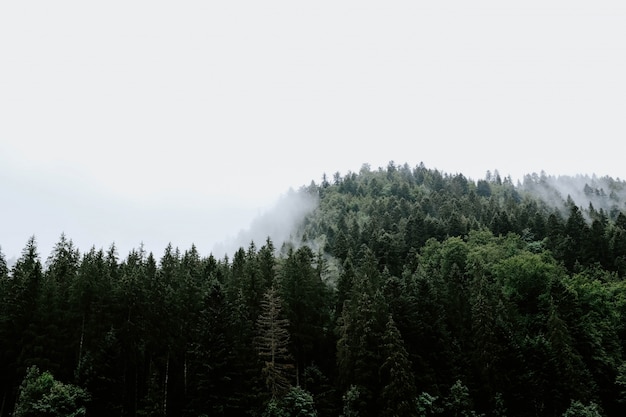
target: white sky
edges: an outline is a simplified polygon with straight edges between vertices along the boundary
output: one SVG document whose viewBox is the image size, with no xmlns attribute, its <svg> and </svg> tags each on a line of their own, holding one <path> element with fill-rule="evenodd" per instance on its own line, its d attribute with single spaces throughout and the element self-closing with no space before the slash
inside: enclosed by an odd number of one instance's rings
<svg viewBox="0 0 626 417">
<path fill-rule="evenodd" d="M 236 233 L 289 189 L 320 180 L 322 173 L 357 171 L 364 162 L 376 168 L 392 161 L 463 173 L 476 180 L 494 168 L 516 179 L 527 173 L 608 175 L 625 179 L 626 87 L 626 3 L 622 1 L 297 1 L 42 1 L 0 1 L 0 245 L 7 258 L 19 254 L 29 236 L 35 234 L 44 260 L 63 231 L 83 250 L 117 243 L 121 257 L 142 242 L 159 257 L 168 241 L 184 250 L 194 242 L 202 254 L 208 254 L 216 243 Z"/>
</svg>

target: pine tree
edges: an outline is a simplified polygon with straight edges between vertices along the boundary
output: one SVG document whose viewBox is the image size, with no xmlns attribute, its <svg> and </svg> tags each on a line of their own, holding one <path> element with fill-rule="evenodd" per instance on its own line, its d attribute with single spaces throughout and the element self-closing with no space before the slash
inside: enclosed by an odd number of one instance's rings
<svg viewBox="0 0 626 417">
<path fill-rule="evenodd" d="M 11 333 L 9 328 L 9 324 L 8 297 L 8 291 L 11 285 L 6 259 L 0 247 L 0 416 L 4 416 L 4 407 L 9 395 L 9 386 L 11 382 L 9 375 L 9 371 L 10 347 L 12 343 L 9 337 Z"/>
<path fill-rule="evenodd" d="M 191 415 L 223 415 L 230 414 L 232 410 L 227 410 L 227 404 L 234 391 L 232 382 L 234 357 L 229 331 L 230 323 L 232 319 L 222 285 L 214 278 L 203 291 L 202 307 L 199 313 L 198 321 L 192 329 L 192 339 L 189 352 L 188 380 L 189 380 L 188 398 L 186 410 Z"/>
<path fill-rule="evenodd" d="M 397 328 L 391 314 L 390 315 L 386 325 L 386 329 L 383 338 L 383 362 L 379 372 L 383 388 L 380 397 L 380 404 L 381 416 L 386 417 L 402 417 L 417 416 L 417 406 L 416 402 L 417 394 L 411 363 L 400 333 Z"/>
<path fill-rule="evenodd" d="M 45 354 L 48 369 L 64 380 L 72 376 L 77 363 L 75 345 L 78 341 L 74 336 L 79 326 L 77 314 L 73 309 L 71 304 L 70 293 L 71 286 L 75 282 L 80 263 L 80 253 L 71 240 L 62 234 L 52 251 L 46 262 L 47 267 L 45 272 L 38 307 L 45 309 L 41 313 L 42 323 L 45 333 L 38 335 L 37 344 Z"/>
<path fill-rule="evenodd" d="M 278 399 L 286 394 L 291 386 L 294 368 L 293 361 L 288 349 L 290 340 L 288 329 L 289 324 L 288 320 L 281 317 L 282 301 L 275 288 L 271 287 L 267 290 L 261 303 L 261 313 L 257 321 L 257 334 L 255 341 L 259 356 L 263 361 L 262 371 L 265 376 L 266 384 L 272 399 Z"/>
<path fill-rule="evenodd" d="M 43 277 L 43 272 L 35 238 L 33 235 L 27 242 L 21 256 L 13 266 L 10 277 L 7 281 L 2 295 L 3 301 L 2 327 L 3 339 L 10 342 L 5 348 L 4 356 L 6 373 L 2 375 L 3 387 L 2 399 L 4 411 L 11 410 L 15 402 L 18 386 L 28 367 L 41 361 L 41 352 L 37 350 L 35 344 L 38 336 L 44 333 L 41 327 L 39 313 L 45 311 L 45 307 L 39 304 Z"/>
<path fill-rule="evenodd" d="M 305 368 L 315 359 L 324 360 L 315 354 L 320 351 L 320 344 L 325 339 L 324 328 L 329 323 L 329 310 L 325 284 L 322 281 L 319 273 L 314 267 L 314 255 L 309 247 L 304 246 L 295 251 L 290 250 L 283 266 L 281 278 L 285 317 L 288 319 L 292 351 L 295 357 L 296 369 L 296 383 L 299 385 L 301 375 Z"/>
<path fill-rule="evenodd" d="M 337 363 L 339 383 L 342 390 L 346 392 L 354 385 L 359 394 L 359 412 L 361 416 L 377 415 L 377 408 L 376 397 L 380 389 L 379 371 L 381 363 L 381 354 L 379 345 L 385 329 L 385 320 L 388 316 L 388 309 L 381 291 L 373 289 L 369 280 L 363 275 L 357 275 L 355 279 L 352 297 L 346 304 L 338 324 L 339 339 L 337 343 Z"/>
<path fill-rule="evenodd" d="M 32 366 L 28 370 L 24 379 L 20 387 L 20 394 L 15 408 L 14 417 L 78 417 L 87 415 L 85 406 L 89 399 L 88 393 L 81 388 L 70 384 L 64 384 L 56 380 L 50 372 L 40 372 L 36 366 Z"/>
</svg>

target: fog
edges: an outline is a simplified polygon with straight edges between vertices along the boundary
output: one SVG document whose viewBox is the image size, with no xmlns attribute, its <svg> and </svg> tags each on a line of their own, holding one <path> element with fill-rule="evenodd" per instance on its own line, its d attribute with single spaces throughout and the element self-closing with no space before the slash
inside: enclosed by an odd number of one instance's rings
<svg viewBox="0 0 626 417">
<path fill-rule="evenodd" d="M 271 215 L 281 195 L 336 172 L 357 172 L 362 165 L 384 166 L 391 160 L 417 165 L 421 161 L 433 168 L 478 179 L 495 166 L 515 180 L 542 169 L 561 174 L 594 173 L 626 178 L 622 152 L 616 147 L 626 136 L 626 42 L 626 10 L 620 1 L 528 1 L 518 4 L 488 0 L 425 3 L 416 1 L 375 2 L 362 0 L 299 2 L 281 0 L 222 2 L 190 0 L 183 3 L 111 0 L 106 2 L 0 1 L 0 246 L 8 259 L 19 255 L 30 235 L 34 235 L 44 260 L 63 232 L 82 252 L 115 244 L 121 259 L 141 244 L 158 257 L 169 243 L 183 250 L 193 244 L 205 255 L 276 235 L 275 240 L 289 239 L 286 227 L 297 221 L 284 214 Z"/>
<path fill-rule="evenodd" d="M 620 179 L 607 176 L 599 177 L 595 175 L 581 174 L 573 176 L 562 175 L 554 176 L 541 171 L 541 175 L 536 173 L 524 177 L 523 183 L 519 185 L 521 189 L 539 197 L 550 206 L 563 209 L 569 197 L 585 213 L 592 206 L 597 211 L 602 210 L 608 215 L 626 210 L 626 182 Z"/>
<path fill-rule="evenodd" d="M 302 244 L 302 237 L 295 234 L 307 214 L 311 213 L 318 205 L 318 197 L 301 189 L 297 192 L 292 189 L 280 197 L 273 207 L 254 218 L 249 227 L 239 231 L 235 236 L 231 236 L 225 240 L 216 244 L 212 251 L 215 257 L 226 255 L 230 257 L 240 248 L 247 249 L 253 242 L 258 249 L 265 244 L 268 237 L 277 251 L 284 245 L 289 244 L 296 247 Z"/>
<path fill-rule="evenodd" d="M 83 253 L 93 247 L 106 250 L 114 245 L 121 260 L 132 250 L 141 247 L 159 257 L 169 243 L 183 251 L 195 245 L 202 255 L 212 254 L 217 257 L 231 256 L 240 247 L 247 248 L 253 240 L 259 248 L 269 236 L 278 250 L 286 242 L 298 244 L 298 237 L 291 235 L 300 223 L 317 205 L 317 197 L 301 189 L 297 191 L 290 189 L 266 203 L 271 197 L 254 201 L 226 196 L 195 194 L 172 191 L 153 197 L 121 198 L 111 193 L 91 191 L 75 177 L 68 177 L 59 185 L 57 176 L 47 179 L 33 178 L 25 174 L 19 181 L 7 182 L 4 191 L 5 203 L 0 209 L 3 221 L 0 250 L 10 265 L 19 257 L 30 236 L 35 236 L 40 258 L 45 261 L 63 233 Z"/>
</svg>

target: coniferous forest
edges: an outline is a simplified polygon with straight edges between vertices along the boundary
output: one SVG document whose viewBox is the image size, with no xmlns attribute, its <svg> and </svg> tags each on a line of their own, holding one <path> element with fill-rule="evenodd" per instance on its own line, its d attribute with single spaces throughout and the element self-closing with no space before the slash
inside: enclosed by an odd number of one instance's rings
<svg viewBox="0 0 626 417">
<path fill-rule="evenodd" d="M 39 254 L 35 237 L 28 239 L 18 261 L 9 267 L 4 255 L 0 255 L 0 416 L 341 416 L 345 417 L 404 416 L 624 416 L 626 407 L 626 182 L 606 177 L 553 177 L 542 174 L 529 175 L 516 184 L 494 171 L 478 181 L 420 166 L 390 164 L 386 167 L 325 176 L 296 192 L 317 200 L 317 207 L 305 217 L 289 242 L 275 244 L 270 236 L 220 259 L 191 248 L 165 247 L 162 253 L 146 253 L 142 247 L 120 255 L 114 246 L 81 251 L 63 234 L 50 254 Z"/>
</svg>

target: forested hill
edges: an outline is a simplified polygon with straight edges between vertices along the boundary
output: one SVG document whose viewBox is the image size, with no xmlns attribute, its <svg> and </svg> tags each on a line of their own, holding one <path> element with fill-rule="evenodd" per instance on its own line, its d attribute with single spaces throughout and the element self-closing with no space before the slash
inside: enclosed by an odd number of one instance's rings
<svg viewBox="0 0 626 417">
<path fill-rule="evenodd" d="M 46 261 L 42 262 L 33 237 L 12 269 L 0 255 L 0 416 L 111 416 L 474 416 L 623 416 L 626 411 L 626 247 L 625 182 L 608 178 L 528 175 L 518 185 L 494 172 L 477 181 L 430 168 L 389 165 L 372 171 L 366 164 L 358 173 L 336 174 L 298 190 L 319 202 L 292 234 L 292 241 L 275 249 L 271 236 L 263 242 L 253 242 L 224 259 L 198 253 L 195 246 L 182 251 L 169 245 L 162 254 L 145 253 L 141 248 L 121 257 L 114 247 L 81 252 L 63 235 Z"/>
<path fill-rule="evenodd" d="M 297 234 L 315 248 L 323 246 L 325 252 L 344 262 L 350 249 L 353 256 L 357 255 L 363 245 L 373 251 L 380 265 L 396 275 L 402 274 L 409 252 L 418 251 L 431 237 L 440 242 L 450 237 L 465 237 L 472 231 L 489 231 L 495 236 L 503 236 L 512 233 L 533 244 L 536 249 L 548 250 L 572 272 L 575 264 L 582 266 L 600 265 L 607 270 L 618 272 L 623 276 L 625 269 L 624 247 L 620 246 L 621 232 L 626 224 L 626 182 L 608 177 L 570 176 L 549 177 L 546 173 L 526 175 L 521 183 L 514 184 L 510 177 L 501 178 L 497 171 L 486 173 L 485 178 L 474 181 L 461 174 L 449 174 L 420 165 L 413 168 L 407 165 L 397 166 L 392 162 L 385 168 L 372 169 L 365 164 L 358 173 L 349 172 L 345 177 L 337 173 L 329 180 L 325 175 L 320 185 L 312 184 L 307 191 L 321 195 L 318 209 L 307 218 L 304 225 Z"/>
</svg>

